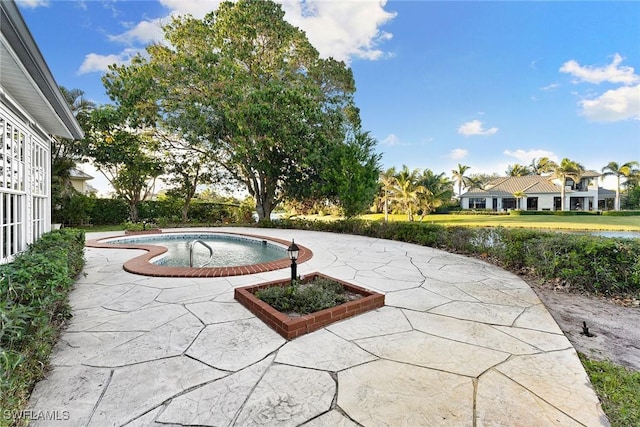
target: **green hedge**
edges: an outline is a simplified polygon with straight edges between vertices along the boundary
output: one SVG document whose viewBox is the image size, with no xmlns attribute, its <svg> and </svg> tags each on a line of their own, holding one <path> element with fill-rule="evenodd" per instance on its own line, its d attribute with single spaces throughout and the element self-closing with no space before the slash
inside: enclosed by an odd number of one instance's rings
<svg viewBox="0 0 640 427">
<path fill-rule="evenodd" d="M 510 211 L 510 215 L 515 216 L 527 215 L 550 216 L 577 216 L 600 215 L 602 211 L 538 211 L 516 210 Z"/>
<path fill-rule="evenodd" d="M 218 224 L 228 222 L 250 222 L 251 211 L 248 212 L 248 219 L 245 205 L 241 207 L 219 203 L 198 201 L 191 202 L 188 214 L 190 223 L 209 224 Z M 138 215 L 140 220 L 159 223 L 163 225 L 181 222 L 182 214 L 182 203 L 178 200 L 142 201 L 138 206 Z M 93 225 L 110 225 L 126 223 L 129 219 L 129 211 L 127 203 L 120 199 L 96 199 L 88 215 Z"/>
<path fill-rule="evenodd" d="M 559 280 L 572 287 L 599 294 L 640 294 L 640 239 L 609 238 L 589 235 L 547 232 L 527 229 L 450 227 L 434 224 L 399 222 L 386 223 L 377 221 L 346 220 L 333 222 L 290 220 L 279 220 L 259 224 L 260 227 L 292 228 L 353 234 L 418 244 L 437 248 L 452 252 L 483 257 L 511 271 L 536 275 L 545 280 Z"/>
<path fill-rule="evenodd" d="M 610 216 L 640 216 L 640 211 L 638 210 L 627 210 L 623 211 L 604 211 L 600 214 Z"/>
<path fill-rule="evenodd" d="M 84 265 L 84 248 L 85 238 L 83 230 L 63 229 L 45 234 L 24 252 L 16 256 L 12 263 L 0 265 L 0 414 L 22 409 L 26 403 L 32 388 L 36 381 L 43 377 L 49 356 L 61 326 L 70 315 L 67 297 L 76 277 Z"/>
</svg>

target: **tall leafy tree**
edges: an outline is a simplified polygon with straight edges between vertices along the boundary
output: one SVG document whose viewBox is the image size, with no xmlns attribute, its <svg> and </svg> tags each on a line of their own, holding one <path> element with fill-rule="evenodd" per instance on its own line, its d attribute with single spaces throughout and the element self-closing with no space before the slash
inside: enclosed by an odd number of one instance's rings
<svg viewBox="0 0 640 427">
<path fill-rule="evenodd" d="M 158 142 L 153 138 L 151 133 L 129 127 L 121 111 L 114 106 L 106 105 L 93 110 L 88 119 L 83 142 L 85 155 L 93 160 L 94 166 L 108 179 L 118 196 L 129 203 L 130 217 L 133 222 L 138 221 L 138 204 L 150 196 L 155 186 L 155 179 L 163 173 L 163 161 L 155 154 L 159 148 Z"/>
<path fill-rule="evenodd" d="M 583 165 L 567 158 L 563 158 L 560 164 L 554 164 L 549 166 L 553 173 L 553 176 L 561 181 L 561 210 L 564 211 L 566 206 L 565 198 L 566 194 L 566 180 L 569 178 L 577 182 L 585 171 L 585 169 Z"/>
<path fill-rule="evenodd" d="M 80 146 L 78 141 L 58 137 L 53 140 L 51 149 L 52 163 L 52 176 L 54 188 L 57 188 L 61 192 L 69 191 L 72 188 L 69 179 L 69 173 L 81 159 L 82 155 Z M 60 91 L 73 114 L 80 123 L 84 124 L 91 111 L 96 107 L 94 103 L 86 99 L 82 90 L 78 89 L 68 89 L 63 86 L 59 86 Z"/>
<path fill-rule="evenodd" d="M 373 201 L 378 188 L 377 181 L 380 171 L 379 163 L 380 156 L 371 154 L 376 141 L 369 133 L 358 132 L 347 143 L 337 145 L 329 154 L 328 160 L 329 164 L 323 170 L 322 174 L 326 183 L 322 193 L 342 207 L 343 214 L 347 217 L 352 217 L 363 212 Z"/>
<path fill-rule="evenodd" d="M 360 131 L 359 113 L 353 102 L 355 86 L 351 70 L 343 63 L 330 59 L 321 59 L 302 31 L 285 21 L 283 7 L 271 1 L 241 0 L 237 2 L 223 2 L 215 12 L 200 20 L 189 17 L 176 17 L 163 30 L 172 47 L 153 45 L 147 48 L 148 58 L 138 57 L 128 66 L 113 66 L 103 80 L 111 97 L 130 113 L 133 119 L 150 121 L 183 133 L 183 137 L 204 152 L 239 183 L 243 184 L 254 199 L 259 220 L 268 218 L 273 208 L 285 198 L 319 198 L 327 187 L 325 165 L 334 163 L 336 151 L 362 165 L 362 148 L 369 164 L 376 156 L 367 143 L 357 150 L 345 148 L 348 134 L 357 135 Z"/>
<path fill-rule="evenodd" d="M 59 137 L 55 137 L 52 141 L 51 148 L 51 159 L 52 171 L 51 175 L 52 213 L 52 218 L 54 222 L 62 222 L 68 218 L 68 214 L 62 211 L 70 211 L 69 207 L 73 198 L 77 196 L 78 192 L 74 188 L 71 182 L 71 171 L 82 158 L 82 149 L 79 141 L 72 140 Z M 68 89 L 63 86 L 59 86 L 60 91 L 67 104 L 79 123 L 84 124 L 88 115 L 95 108 L 95 104 L 84 97 L 84 92 L 79 89 Z"/>
<path fill-rule="evenodd" d="M 615 206 L 615 210 L 619 211 L 621 206 L 620 201 L 620 197 L 621 177 L 628 179 L 633 176 L 638 171 L 633 168 L 640 166 L 640 164 L 636 161 L 631 161 L 620 165 L 616 162 L 612 161 L 602 168 L 602 178 L 609 176 L 616 176 L 616 189 Z"/>
<path fill-rule="evenodd" d="M 469 166 L 463 165 L 459 163 L 457 169 L 453 169 L 451 172 L 453 177 L 454 182 L 457 182 L 458 190 L 457 196 L 460 197 L 462 193 L 462 187 L 468 185 L 469 179 L 465 174 L 470 168 Z"/>
</svg>

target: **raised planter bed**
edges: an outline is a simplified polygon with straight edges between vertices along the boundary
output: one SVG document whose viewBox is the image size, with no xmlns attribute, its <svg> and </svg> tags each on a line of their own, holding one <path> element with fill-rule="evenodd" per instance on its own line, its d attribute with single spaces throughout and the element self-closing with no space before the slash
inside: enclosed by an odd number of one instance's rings
<svg viewBox="0 0 640 427">
<path fill-rule="evenodd" d="M 235 289 L 234 298 L 269 326 L 286 339 L 289 340 L 324 327 L 332 323 L 384 306 L 384 295 L 320 273 L 312 273 L 304 277 L 303 282 L 313 281 L 316 277 L 321 277 L 335 281 L 341 284 L 345 290 L 362 296 L 361 298 L 343 303 L 334 307 L 308 314 L 292 317 L 275 309 L 265 302 L 257 298 L 254 294 L 259 290 L 276 286 L 286 286 L 290 283 L 289 279 L 268 282 L 256 285 L 248 286 Z"/>
</svg>

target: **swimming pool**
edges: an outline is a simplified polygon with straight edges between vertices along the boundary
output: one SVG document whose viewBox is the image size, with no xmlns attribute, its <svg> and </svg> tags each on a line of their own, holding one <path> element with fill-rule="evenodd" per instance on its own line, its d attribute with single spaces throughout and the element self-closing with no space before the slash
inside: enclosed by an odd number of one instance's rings
<svg viewBox="0 0 640 427">
<path fill-rule="evenodd" d="M 287 248 L 290 242 L 261 236 L 222 232 L 170 232 L 150 234 L 121 236 L 86 242 L 88 247 L 128 249 L 144 249 L 147 253 L 126 262 L 122 267 L 131 273 L 161 277 L 218 277 L 250 274 L 290 267 L 291 262 L 287 256 Z M 298 264 L 311 258 L 312 253 L 308 248 L 301 247 Z M 190 268 L 190 259 L 194 264 Z"/>
<path fill-rule="evenodd" d="M 167 248 L 167 252 L 150 260 L 153 264 L 176 267 L 218 267 L 247 265 L 268 262 L 287 257 L 287 246 L 267 240 L 251 238 L 243 236 L 209 233 L 190 233 L 186 234 L 158 234 L 119 238 L 104 242 L 111 244 L 120 244 L 124 243 L 131 244 L 150 244 L 162 246 Z"/>
</svg>

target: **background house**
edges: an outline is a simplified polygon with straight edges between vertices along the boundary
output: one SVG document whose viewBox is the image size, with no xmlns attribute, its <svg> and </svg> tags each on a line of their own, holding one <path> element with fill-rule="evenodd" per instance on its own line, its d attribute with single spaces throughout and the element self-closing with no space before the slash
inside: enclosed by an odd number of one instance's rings
<svg viewBox="0 0 640 427">
<path fill-rule="evenodd" d="M 69 180 L 75 190 L 84 195 L 97 194 L 98 190 L 90 185 L 87 181 L 94 179 L 94 177 L 76 168 L 72 168 L 69 172 Z"/>
<path fill-rule="evenodd" d="M 2 0 L 0 4 L 0 220 L 0 263 L 10 261 L 15 254 L 25 249 L 27 245 L 51 229 L 51 140 L 53 135 L 71 139 L 83 138 L 83 132 L 64 99 L 41 53 L 14 2 Z"/>
<path fill-rule="evenodd" d="M 460 196 L 460 204 L 463 209 L 490 209 L 496 211 L 507 211 L 512 209 L 561 211 L 561 181 L 551 176 L 527 175 L 526 176 L 506 177 L 498 178 L 490 182 L 482 189 L 471 189 Z M 590 210 L 605 209 L 612 204 L 615 195 L 614 191 L 603 189 L 598 186 L 599 173 L 592 171 L 586 171 L 577 183 L 568 177 L 564 183 L 565 187 L 565 209 L 589 211 Z"/>
</svg>

